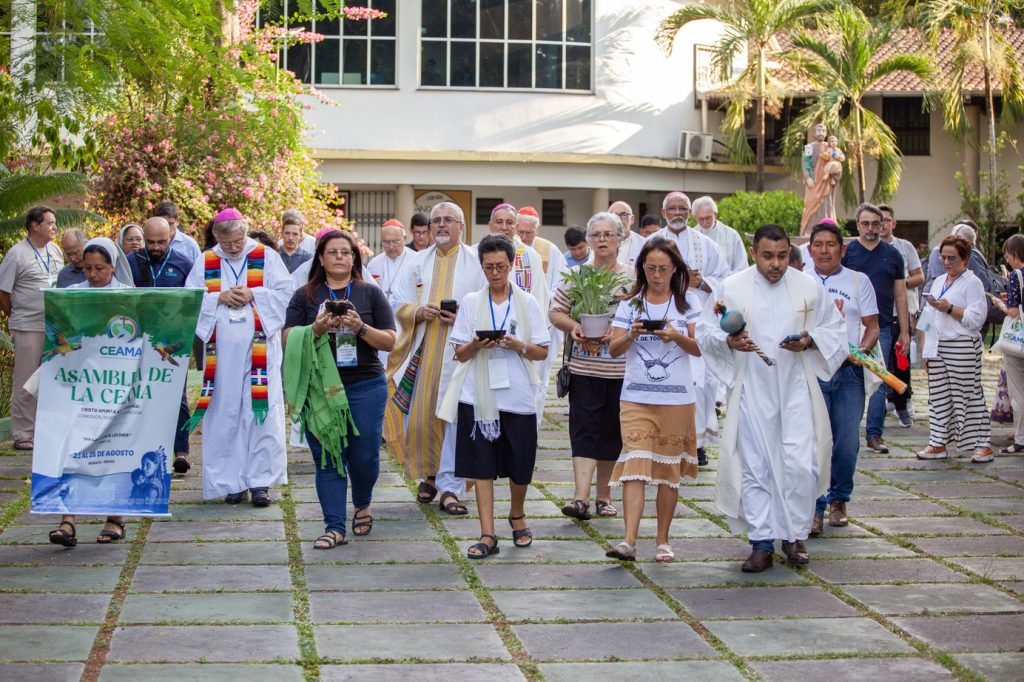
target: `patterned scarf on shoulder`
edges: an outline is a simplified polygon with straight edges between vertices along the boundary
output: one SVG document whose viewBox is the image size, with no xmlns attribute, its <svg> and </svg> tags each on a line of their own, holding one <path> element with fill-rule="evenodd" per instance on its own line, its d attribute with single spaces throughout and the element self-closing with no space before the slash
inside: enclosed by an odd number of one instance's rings
<svg viewBox="0 0 1024 682">
<path fill-rule="evenodd" d="M 267 340 L 255 305 L 250 303 L 254 321 L 254 330 L 252 346 L 252 361 L 250 373 L 251 402 L 256 424 L 263 424 L 269 411 L 269 400 L 267 362 Z M 199 425 L 205 415 L 213 396 L 217 354 L 215 329 L 206 345 L 203 379 L 199 400 L 191 417 L 182 429 L 191 432 Z M 247 255 L 246 285 L 249 289 L 264 286 L 264 246 L 259 245 Z M 222 263 L 221 258 L 212 250 L 204 252 L 205 282 L 208 293 L 216 293 L 221 291 L 221 277 Z"/>
</svg>

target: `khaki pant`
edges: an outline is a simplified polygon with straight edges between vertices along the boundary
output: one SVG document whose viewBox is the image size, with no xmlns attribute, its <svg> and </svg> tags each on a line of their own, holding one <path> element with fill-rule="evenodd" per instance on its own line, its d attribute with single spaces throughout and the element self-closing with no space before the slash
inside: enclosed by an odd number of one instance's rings
<svg viewBox="0 0 1024 682">
<path fill-rule="evenodd" d="M 1024 444 L 1024 430 L 1022 426 L 1024 422 L 1024 358 L 1019 358 L 1007 354 L 1002 357 L 1007 379 L 1007 390 L 1013 410 L 1014 436 L 1014 442 L 1018 444 Z"/>
<path fill-rule="evenodd" d="M 23 385 L 40 365 L 45 336 L 43 332 L 10 330 L 15 349 L 11 406 L 11 417 L 12 437 L 15 442 L 34 440 L 34 428 L 36 412 L 36 397 L 25 391 Z"/>
</svg>

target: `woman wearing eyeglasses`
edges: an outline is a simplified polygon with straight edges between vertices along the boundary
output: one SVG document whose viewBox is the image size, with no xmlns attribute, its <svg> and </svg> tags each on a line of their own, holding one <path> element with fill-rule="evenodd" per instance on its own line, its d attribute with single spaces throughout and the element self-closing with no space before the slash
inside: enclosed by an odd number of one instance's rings
<svg viewBox="0 0 1024 682">
<path fill-rule="evenodd" d="M 356 240 L 346 232 L 332 231 L 319 238 L 308 283 L 296 291 L 288 306 L 285 325 L 285 382 L 289 411 L 301 417 L 316 468 L 315 484 L 324 517 L 325 533 L 315 540 L 314 549 L 330 549 L 346 543 L 346 491 L 350 480 L 355 513 L 351 529 L 356 536 L 369 535 L 374 521 L 370 509 L 373 489 L 379 474 L 379 451 L 388 384 L 377 351 L 391 351 L 395 342 L 395 324 L 392 311 L 381 288 L 362 279 L 362 260 Z"/>
<path fill-rule="evenodd" d="M 919 459 L 944 459 L 948 457 L 947 447 L 952 444 L 972 453 L 971 462 L 976 463 L 990 462 L 993 458 L 990 442 L 990 427 L 981 379 L 982 359 L 981 329 L 987 317 L 987 302 L 983 283 L 967 267 L 971 252 L 971 244 L 961 237 L 949 236 L 941 242 L 939 254 L 946 276 L 937 276 L 922 298 L 929 306 L 923 314 L 918 326 L 926 331 L 926 341 L 923 351 L 928 375 L 929 397 L 929 446 L 916 454 Z"/>
<path fill-rule="evenodd" d="M 628 298 L 620 304 L 613 320 L 610 353 L 614 358 L 626 354 L 625 376 L 622 389 L 620 418 L 623 448 L 612 474 L 612 484 L 622 484 L 625 527 L 625 540 L 606 553 L 607 557 L 630 561 L 634 559 L 646 484 L 657 484 L 657 547 L 655 559 L 660 562 L 672 561 L 674 554 L 669 542 L 670 526 L 678 498 L 678 487 L 682 474 L 696 479 L 697 471 L 695 389 L 690 358 L 702 355 L 693 333 L 701 308 L 697 295 L 688 291 L 689 271 L 674 243 L 654 236 L 641 251 L 636 262 L 636 282 Z"/>
</svg>

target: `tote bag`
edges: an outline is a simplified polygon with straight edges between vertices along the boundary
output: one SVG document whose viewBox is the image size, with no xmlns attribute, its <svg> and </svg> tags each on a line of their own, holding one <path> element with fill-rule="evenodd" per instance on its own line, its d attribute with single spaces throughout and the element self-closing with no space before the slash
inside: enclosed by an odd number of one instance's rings
<svg viewBox="0 0 1024 682">
<path fill-rule="evenodd" d="M 994 348 L 1004 355 L 1024 358 L 1024 321 L 1019 313 L 1015 319 L 1007 315 L 1002 323 L 999 337 Z M 1018 280 L 1022 295 L 1024 295 L 1024 278 L 1018 269 L 1014 274 Z"/>
</svg>

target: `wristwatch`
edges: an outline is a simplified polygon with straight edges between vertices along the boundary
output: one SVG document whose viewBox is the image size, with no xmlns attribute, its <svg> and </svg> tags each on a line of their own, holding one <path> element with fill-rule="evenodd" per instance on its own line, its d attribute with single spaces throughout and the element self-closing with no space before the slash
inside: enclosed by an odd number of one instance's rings
<svg viewBox="0 0 1024 682">
<path fill-rule="evenodd" d="M 527 352 L 527 343 L 523 340 L 523 344 L 519 352 L 520 355 L 525 356 Z"/>
<path fill-rule="evenodd" d="M 361 338 L 365 337 L 369 329 L 368 325 L 364 322 L 360 328 L 357 333 L 357 338 Z"/>
</svg>

